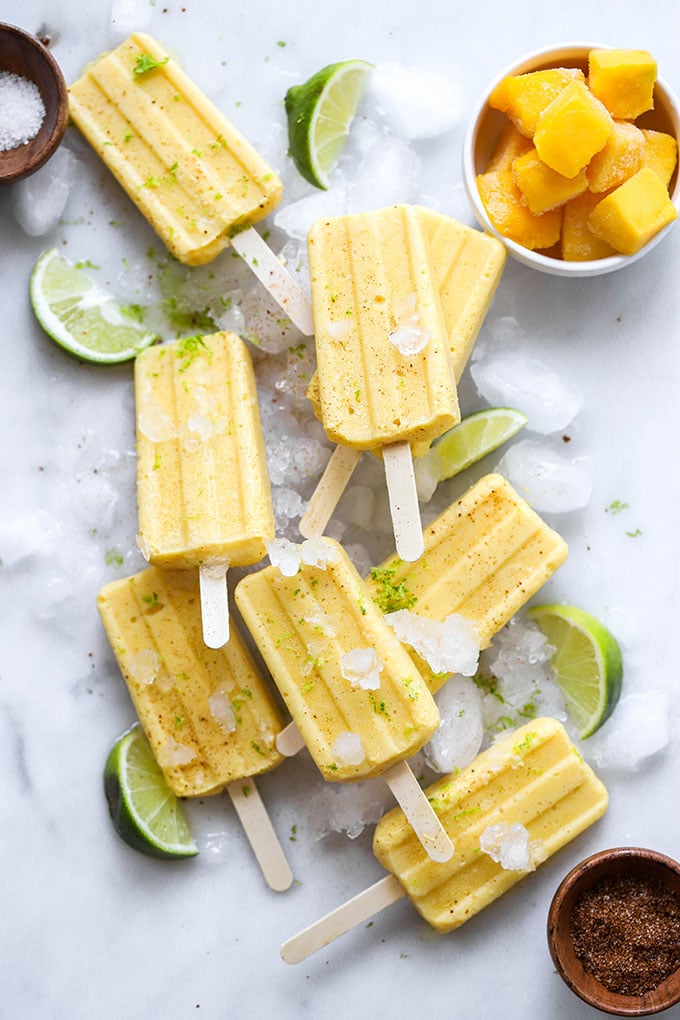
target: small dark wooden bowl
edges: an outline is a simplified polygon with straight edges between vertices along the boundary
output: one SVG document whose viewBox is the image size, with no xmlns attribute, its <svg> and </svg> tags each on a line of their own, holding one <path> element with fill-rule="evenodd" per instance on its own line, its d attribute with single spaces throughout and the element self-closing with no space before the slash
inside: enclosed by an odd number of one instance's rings
<svg viewBox="0 0 680 1020">
<path fill-rule="evenodd" d="M 575 954 L 570 928 L 572 911 L 578 897 L 604 877 L 626 874 L 659 880 L 680 898 L 680 864 L 673 859 L 651 850 L 631 847 L 622 847 L 602 851 L 582 861 L 565 878 L 556 891 L 549 910 L 547 931 L 550 953 L 560 975 L 573 992 L 588 1004 L 604 1012 L 619 1016 L 641 1016 L 660 1012 L 680 1001 L 680 968 L 656 988 L 642 995 L 625 995 L 610 991 L 585 970 Z"/>
<path fill-rule="evenodd" d="M 0 185 L 11 183 L 36 171 L 54 153 L 62 138 L 67 125 L 68 111 L 68 97 L 66 81 L 54 57 L 35 37 L 17 27 L 0 23 L 0 70 L 17 74 L 34 82 L 38 88 L 45 106 L 46 114 L 38 134 L 26 144 L 7 151 L 0 152 Z"/>
</svg>

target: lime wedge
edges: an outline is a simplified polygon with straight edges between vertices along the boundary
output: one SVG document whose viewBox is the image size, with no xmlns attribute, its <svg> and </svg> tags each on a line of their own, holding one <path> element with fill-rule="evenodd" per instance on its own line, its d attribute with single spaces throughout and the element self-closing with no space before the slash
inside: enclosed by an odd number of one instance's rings
<svg viewBox="0 0 680 1020">
<path fill-rule="evenodd" d="M 114 297 L 88 277 L 86 273 L 61 255 L 56 249 L 52 248 L 42 254 L 34 267 L 30 282 L 30 294 L 33 310 L 41 326 L 56 343 L 70 353 L 86 361 L 105 364 L 120 363 L 131 359 L 160 338 L 147 330 L 130 316 Z"/>
<path fill-rule="evenodd" d="M 341 153 L 368 76 L 374 66 L 362 60 L 349 60 L 326 66 L 304 83 L 290 88 L 285 97 L 285 107 L 288 119 L 289 149 L 298 171 L 312 184 L 325 190 L 330 186 L 329 176 Z"/>
<path fill-rule="evenodd" d="M 177 798 L 167 785 L 140 725 L 136 724 L 118 740 L 109 754 L 104 771 L 104 787 L 113 823 L 117 832 L 130 846 L 150 856 L 160 858 L 183 858 L 197 855 L 198 851 Z"/>
<path fill-rule="evenodd" d="M 456 426 L 447 432 L 434 443 L 432 448 L 439 456 L 441 471 L 441 481 L 452 477 L 494 450 L 522 429 L 528 422 L 527 417 L 520 411 L 510 408 L 501 407 L 481 410 L 467 416 Z"/>
<path fill-rule="evenodd" d="M 621 651 L 615 638 L 595 617 L 586 611 L 573 606 L 557 604 L 537 606 L 529 610 L 529 617 L 536 622 L 550 643 L 556 649 L 551 660 L 556 679 L 565 698 L 567 710 L 579 729 L 579 734 L 582 739 L 592 735 L 612 713 L 621 693 L 623 670 Z"/>
</svg>

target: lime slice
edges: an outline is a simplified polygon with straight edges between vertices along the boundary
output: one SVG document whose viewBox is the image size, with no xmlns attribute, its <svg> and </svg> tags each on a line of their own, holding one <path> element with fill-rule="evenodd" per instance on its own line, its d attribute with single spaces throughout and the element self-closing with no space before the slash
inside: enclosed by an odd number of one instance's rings
<svg viewBox="0 0 680 1020">
<path fill-rule="evenodd" d="M 34 312 L 42 327 L 55 342 L 70 353 L 86 361 L 107 364 L 120 363 L 131 359 L 160 338 L 147 330 L 130 316 L 114 297 L 88 277 L 86 273 L 61 255 L 56 249 L 52 248 L 42 254 L 34 267 L 30 282 L 30 296 Z"/>
<path fill-rule="evenodd" d="M 510 408 L 501 407 L 486 409 L 468 415 L 456 426 L 444 434 L 432 446 L 439 456 L 442 481 L 452 477 L 494 450 L 522 429 L 528 422 L 527 417 L 520 411 Z"/>
<path fill-rule="evenodd" d="M 290 88 L 286 94 L 285 105 L 287 115 L 290 153 L 299 172 L 312 184 L 325 190 L 330 186 L 329 176 L 340 155 L 368 76 L 374 66 L 362 60 L 349 60 L 326 66 L 304 83 Z"/>
<path fill-rule="evenodd" d="M 118 740 L 109 754 L 104 771 L 104 787 L 114 827 L 119 834 L 129 845 L 147 855 L 159 858 L 183 858 L 197 855 L 198 851 L 177 798 L 167 785 L 140 725 L 136 725 Z"/>
<path fill-rule="evenodd" d="M 555 650 L 551 661 L 555 676 L 565 698 L 567 710 L 579 729 L 579 734 L 582 739 L 592 735 L 612 713 L 621 693 L 623 670 L 620 648 L 615 638 L 595 617 L 586 611 L 573 606 L 556 604 L 537 606 L 529 610 L 529 617 L 534 619 Z"/>
</svg>

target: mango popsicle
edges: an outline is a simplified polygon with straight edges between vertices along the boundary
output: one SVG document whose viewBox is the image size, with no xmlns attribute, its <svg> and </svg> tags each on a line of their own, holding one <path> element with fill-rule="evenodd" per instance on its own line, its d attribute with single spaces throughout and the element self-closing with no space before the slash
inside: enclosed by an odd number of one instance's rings
<svg viewBox="0 0 680 1020">
<path fill-rule="evenodd" d="M 448 340 L 452 369 L 456 382 L 460 379 L 501 278 L 507 255 L 505 247 L 496 238 L 464 225 L 449 217 L 422 206 L 415 206 L 415 210 L 431 255 L 434 281 L 439 293 Z M 337 447 L 300 523 L 300 531 L 306 537 L 322 533 L 350 478 L 361 454 L 346 447 Z M 316 373 L 310 383 L 307 394 L 318 418 L 322 418 L 318 380 Z M 419 456 L 429 448 L 430 440 L 412 444 L 414 456 Z"/>
<path fill-rule="evenodd" d="M 282 182 L 254 148 L 185 74 L 174 59 L 153 37 L 135 32 L 114 50 L 95 61 L 69 89 L 70 116 L 174 256 L 187 265 L 205 265 L 231 243 L 300 329 L 308 335 L 312 332 L 310 301 L 251 226 L 273 211 L 282 197 Z"/>
<path fill-rule="evenodd" d="M 151 567 L 135 575 L 103 586 L 97 600 L 102 621 L 141 723 L 167 783 L 178 796 L 197 797 L 217 793 L 226 788 L 237 811 L 268 883 L 273 889 L 284 890 L 292 883 L 292 874 L 261 801 L 252 777 L 273 769 L 283 760 L 274 743 L 282 724 L 280 713 L 237 629 L 233 628 L 230 642 L 223 649 L 209 650 L 202 644 L 198 579 L 195 571 L 168 571 Z"/>
<path fill-rule="evenodd" d="M 404 807 L 431 855 L 446 860 L 451 849 L 405 760 L 426 743 L 439 724 L 439 712 L 416 668 L 366 593 L 362 581 L 341 546 L 328 538 L 310 540 L 300 547 L 301 562 L 296 574 L 273 565 L 241 579 L 235 593 L 237 604 L 315 763 L 326 781 L 347 782 L 382 775 Z"/>
<path fill-rule="evenodd" d="M 280 953 L 287 963 L 299 962 L 406 894 L 420 915 L 440 934 L 453 931 L 503 894 L 603 815 L 609 802 L 606 789 L 570 741 L 562 725 L 552 718 L 536 719 L 498 741 L 457 774 L 444 777 L 425 790 L 455 846 L 455 854 L 447 863 L 430 862 L 410 831 L 399 809 L 392 810 L 379 821 L 374 834 L 374 854 L 391 874 L 284 944 Z"/>
<path fill-rule="evenodd" d="M 434 439 L 460 420 L 455 385 L 448 352 L 448 341 L 438 292 L 435 286 L 431 258 L 416 211 L 411 206 L 396 206 L 386 209 L 316 221 L 309 233 L 308 241 L 318 369 L 319 399 L 324 430 L 332 441 L 355 450 L 380 449 L 384 459 L 396 540 L 403 558 L 417 559 L 420 551 L 419 515 L 409 444 Z"/>
<path fill-rule="evenodd" d="M 135 360 L 135 385 L 137 428 L 137 485 L 140 547 L 147 561 L 166 569 L 200 568 L 207 643 L 216 648 L 228 639 L 228 615 L 225 576 L 228 567 L 258 562 L 266 553 L 266 540 L 275 536 L 269 479 L 252 364 L 245 343 L 233 333 L 220 333 L 209 336 L 196 336 L 149 348 Z"/>
</svg>

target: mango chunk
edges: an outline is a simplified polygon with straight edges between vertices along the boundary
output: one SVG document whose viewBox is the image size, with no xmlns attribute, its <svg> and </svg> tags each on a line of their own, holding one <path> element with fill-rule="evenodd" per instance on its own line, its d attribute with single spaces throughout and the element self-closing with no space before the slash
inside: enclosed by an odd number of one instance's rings
<svg viewBox="0 0 680 1020">
<path fill-rule="evenodd" d="M 513 178 L 531 212 L 537 216 L 564 204 L 589 188 L 585 170 L 571 178 L 565 177 L 553 170 L 540 160 L 536 150 L 533 146 L 529 151 L 518 157 L 512 163 Z"/>
<path fill-rule="evenodd" d="M 504 169 L 510 169 L 514 160 L 520 155 L 533 147 L 530 139 L 520 133 L 511 121 L 505 124 L 486 167 L 486 172 Z"/>
<path fill-rule="evenodd" d="M 596 193 L 604 192 L 621 184 L 630 177 L 640 168 L 645 142 L 643 132 L 634 125 L 624 121 L 615 121 L 613 130 L 604 147 L 592 157 L 586 171 L 589 189 Z"/>
<path fill-rule="evenodd" d="M 646 129 L 642 129 L 645 143 L 641 160 L 641 166 L 647 166 L 656 172 L 668 188 L 677 164 L 678 146 L 675 138 L 665 133 Z"/>
<path fill-rule="evenodd" d="M 506 169 L 478 175 L 477 182 L 479 193 L 490 219 L 501 235 L 529 249 L 540 249 L 549 248 L 558 242 L 560 235 L 562 212 L 560 208 L 547 212 L 540 216 L 535 216 L 522 201 L 522 196 L 513 179 L 512 170 Z"/>
<path fill-rule="evenodd" d="M 573 81 L 563 89 L 548 107 L 540 114 L 534 138 L 534 144 L 542 161 L 565 177 L 574 177 L 586 166 L 593 156 L 603 148 L 614 128 L 614 121 L 602 103 L 591 94 L 583 81 Z"/>
<path fill-rule="evenodd" d="M 649 166 L 643 168 L 599 202 L 590 214 L 588 222 L 595 235 L 610 244 L 619 252 L 628 255 L 634 254 L 665 226 L 676 218 L 678 214 L 660 177 Z"/>
<path fill-rule="evenodd" d="M 585 74 L 578 68 L 555 68 L 546 70 L 506 77 L 493 90 L 488 101 L 490 106 L 507 114 L 520 133 L 529 138 L 533 137 L 540 114 L 559 94 L 568 84 L 576 80 L 585 82 Z"/>
<path fill-rule="evenodd" d="M 613 49 L 609 50 L 591 50 L 589 56 L 589 86 L 593 94 L 602 101 L 613 117 L 620 119 L 634 119 L 644 112 L 653 108 L 653 89 L 657 74 L 657 63 L 648 51 L 640 50 Z"/>
<path fill-rule="evenodd" d="M 564 206 L 561 239 L 561 258 L 566 261 L 586 261 L 604 258 L 616 255 L 616 250 L 609 244 L 595 235 L 590 228 L 588 221 L 589 215 L 597 204 L 602 201 L 603 195 L 587 191 L 570 201 Z"/>
</svg>

